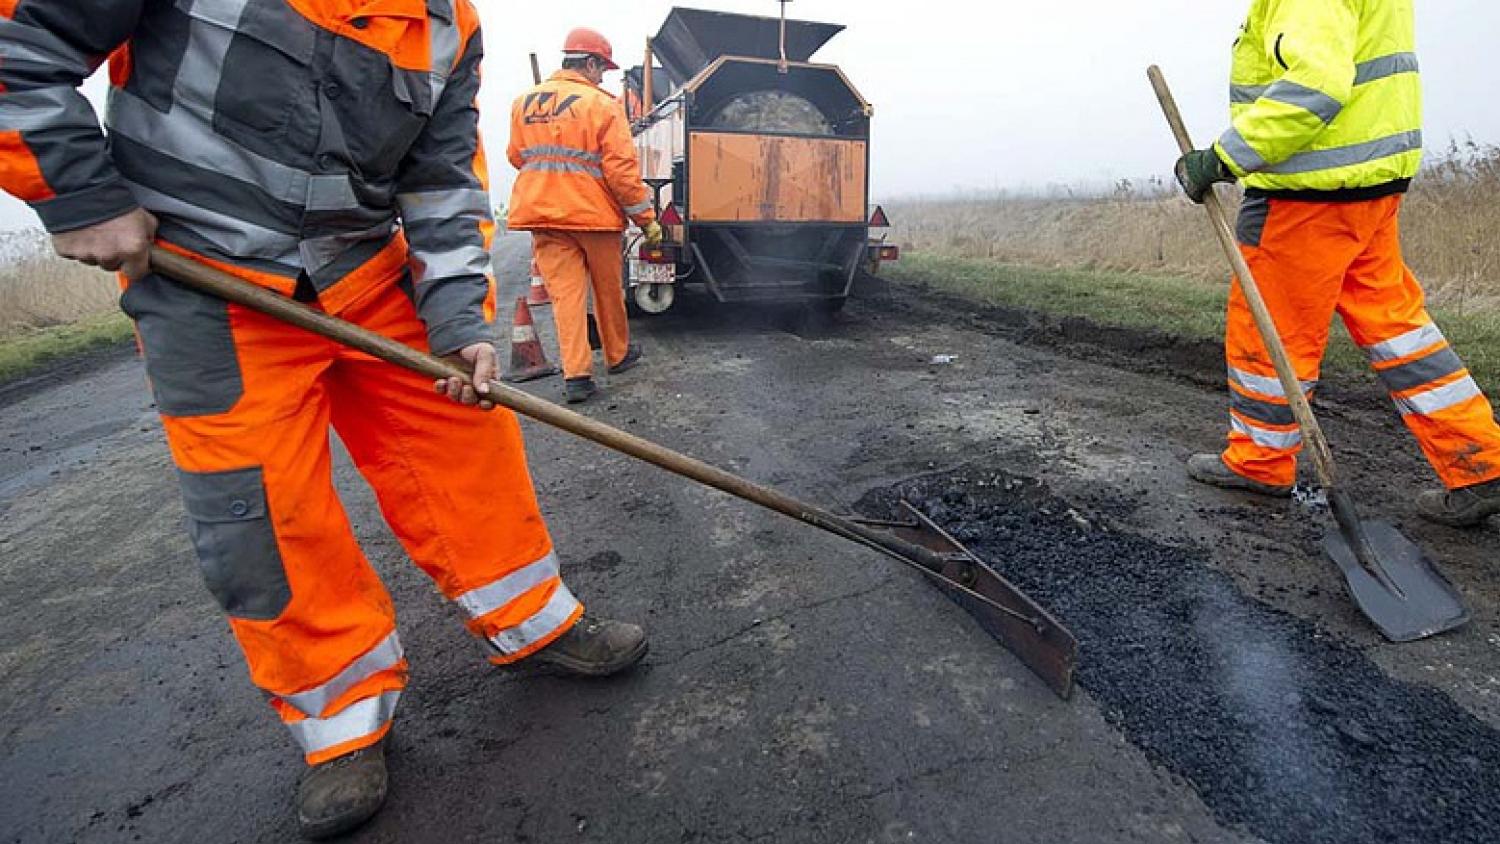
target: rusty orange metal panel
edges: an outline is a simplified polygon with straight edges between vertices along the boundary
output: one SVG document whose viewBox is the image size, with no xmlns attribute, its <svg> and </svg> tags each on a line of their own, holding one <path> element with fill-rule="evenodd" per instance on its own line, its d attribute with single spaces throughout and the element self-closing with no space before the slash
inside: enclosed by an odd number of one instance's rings
<svg viewBox="0 0 1500 844">
<path fill-rule="evenodd" d="M 690 222 L 864 222 L 866 203 L 866 141 L 837 138 L 813 138 L 731 133 L 695 132 L 690 135 L 688 169 Z"/>
</svg>

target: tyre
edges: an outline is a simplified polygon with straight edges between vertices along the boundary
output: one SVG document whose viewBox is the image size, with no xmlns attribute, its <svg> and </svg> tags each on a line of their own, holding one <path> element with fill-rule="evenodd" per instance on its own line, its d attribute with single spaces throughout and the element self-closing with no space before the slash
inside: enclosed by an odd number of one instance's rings
<svg viewBox="0 0 1500 844">
<path fill-rule="evenodd" d="M 640 284 L 633 289 L 631 300 L 637 310 L 647 315 L 657 315 L 665 312 L 670 309 L 675 301 L 675 284 Z"/>
</svg>

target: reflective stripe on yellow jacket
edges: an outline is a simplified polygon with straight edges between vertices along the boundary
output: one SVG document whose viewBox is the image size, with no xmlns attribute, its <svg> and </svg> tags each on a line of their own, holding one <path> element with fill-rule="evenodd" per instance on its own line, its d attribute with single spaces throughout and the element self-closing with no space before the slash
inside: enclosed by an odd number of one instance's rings
<svg viewBox="0 0 1500 844">
<path fill-rule="evenodd" d="M 655 219 L 648 190 L 641 179 L 639 164 L 624 110 L 618 101 L 573 70 L 562 70 L 516 99 L 513 105 L 508 159 L 520 171 L 513 188 L 507 227 L 517 230 L 623 231 L 627 215 L 640 226 Z"/>
<path fill-rule="evenodd" d="M 1415 52 L 1413 0 L 1255 0 L 1234 51 L 1231 91 L 1232 127 L 1216 142 L 1215 149 L 1248 188 L 1269 191 L 1341 191 L 1367 189 L 1411 179 L 1421 163 L 1421 89 Z"/>
</svg>

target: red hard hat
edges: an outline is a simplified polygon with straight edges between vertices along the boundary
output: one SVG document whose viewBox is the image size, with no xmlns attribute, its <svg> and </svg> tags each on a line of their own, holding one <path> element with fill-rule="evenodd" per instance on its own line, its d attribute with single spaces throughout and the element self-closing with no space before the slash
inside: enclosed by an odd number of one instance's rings
<svg viewBox="0 0 1500 844">
<path fill-rule="evenodd" d="M 601 34 L 594 30 L 580 27 L 569 31 L 562 50 L 568 57 L 590 55 L 597 56 L 605 62 L 607 69 L 614 70 L 619 68 L 612 60 L 612 48 L 610 42 Z"/>
</svg>

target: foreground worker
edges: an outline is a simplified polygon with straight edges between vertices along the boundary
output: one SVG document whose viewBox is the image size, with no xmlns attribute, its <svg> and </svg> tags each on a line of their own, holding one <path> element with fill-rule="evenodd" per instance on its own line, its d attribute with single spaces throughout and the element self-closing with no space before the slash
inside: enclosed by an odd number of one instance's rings
<svg viewBox="0 0 1500 844">
<path fill-rule="evenodd" d="M 561 353 L 567 402 L 583 402 L 596 392 L 587 320 L 589 289 L 608 372 L 621 373 L 641 361 L 642 348 L 630 342 L 623 283 L 622 237 L 627 217 L 643 229 L 646 245 L 659 245 L 663 234 L 643 182 L 626 115 L 619 102 L 600 88 L 606 71 L 617 69 L 609 42 L 596 31 L 580 28 L 566 35 L 563 68 L 513 102 L 508 159 L 520 171 L 513 188 L 507 227 L 532 232 L 535 256 L 551 297 Z"/>
<path fill-rule="evenodd" d="M 1237 225 L 1237 237 L 1306 393 L 1315 390 L 1334 312 L 1338 313 L 1391 395 L 1397 409 L 1447 489 L 1421 493 L 1416 509 L 1429 520 L 1455 526 L 1474 526 L 1500 510 L 1500 433 L 1490 404 L 1425 309 L 1423 291 L 1402 258 L 1398 228 L 1402 197 L 1421 164 L 1421 96 L 1411 0 L 1255 0 L 1234 51 L 1231 92 L 1233 125 L 1211 149 L 1191 152 L 1177 162 L 1177 177 L 1190 197 L 1199 203 L 1214 183 L 1242 179 L 1247 192 Z M 1290 493 L 1302 439 L 1238 283 L 1229 299 L 1226 347 L 1231 403 L 1228 447 L 1221 455 L 1197 454 L 1188 461 L 1189 475 L 1203 483 L 1273 495 Z"/>
<path fill-rule="evenodd" d="M 435 383 L 245 309 L 201 294 L 148 271 L 148 248 L 155 241 L 412 346 L 460 359 L 480 385 L 496 373 L 489 249 L 493 230 L 475 108 L 482 44 L 476 12 L 467 0 L 222 0 L 189 4 L 135 0 L 11 0 L 0 7 L 0 179 L 5 189 L 32 204 L 62 255 L 126 274 L 122 306 L 135 321 L 207 585 L 224 609 L 250 669 L 311 765 L 298 788 L 297 814 L 303 834 L 318 838 L 354 827 L 379 809 L 387 788 L 382 746 L 408 673 L 389 595 L 358 546 L 332 485 L 329 428 L 337 431 L 407 552 L 463 612 L 494 663 L 547 662 L 587 676 L 613 673 L 639 661 L 647 645 L 639 626 L 589 619 L 565 584 L 533 491 L 515 416 L 489 407 L 482 393 L 455 380 Z M 77 86 L 112 51 L 109 143 Z"/>
</svg>

